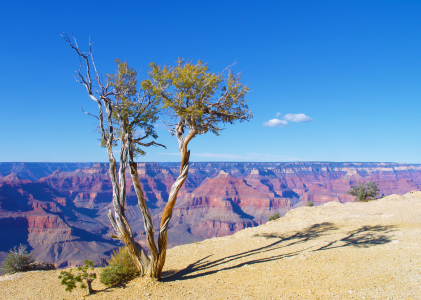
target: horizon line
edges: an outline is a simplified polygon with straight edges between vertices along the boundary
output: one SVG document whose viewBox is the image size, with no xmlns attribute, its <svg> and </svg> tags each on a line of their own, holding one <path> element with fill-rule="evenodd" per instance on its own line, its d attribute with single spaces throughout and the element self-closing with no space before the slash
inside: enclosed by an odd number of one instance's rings
<svg viewBox="0 0 421 300">
<path fill-rule="evenodd" d="M 354 163 L 352 164 L 359 163 L 377 163 L 398 164 L 417 165 L 421 165 L 421 163 L 403 163 L 388 161 L 390 162 L 384 161 L 302 161 L 296 160 L 298 161 L 190 161 L 190 163 L 283 163 L 281 164 L 288 163 Z M 106 163 L 107 164 L 110 162 L 106 161 L 87 161 L 83 162 L 81 161 L 75 162 L 57 161 L 38 161 L 34 162 L 28 161 L 2 161 L 0 164 L 7 163 L 27 163 L 31 164 L 36 163 L 50 163 L 75 164 L 79 163 L 84 164 Z M 167 161 L 139 161 L 135 163 L 167 163 L 178 164 L 181 162 Z"/>
</svg>

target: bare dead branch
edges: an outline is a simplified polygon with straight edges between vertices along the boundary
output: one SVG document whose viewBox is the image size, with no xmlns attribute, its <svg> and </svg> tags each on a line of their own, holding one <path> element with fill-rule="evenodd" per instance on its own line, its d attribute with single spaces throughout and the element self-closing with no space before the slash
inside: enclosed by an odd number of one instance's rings
<svg viewBox="0 0 421 300">
<path fill-rule="evenodd" d="M 166 149 L 167 149 L 165 145 L 158 143 L 154 142 L 156 141 L 152 141 L 148 143 L 145 143 L 137 142 L 135 143 L 145 147 L 156 146 L 162 147 Z"/>
<path fill-rule="evenodd" d="M 94 117 L 99 120 L 99 118 L 98 117 L 94 115 L 84 111 L 81 105 L 81 108 L 82 112 L 91 116 Z"/>
</svg>

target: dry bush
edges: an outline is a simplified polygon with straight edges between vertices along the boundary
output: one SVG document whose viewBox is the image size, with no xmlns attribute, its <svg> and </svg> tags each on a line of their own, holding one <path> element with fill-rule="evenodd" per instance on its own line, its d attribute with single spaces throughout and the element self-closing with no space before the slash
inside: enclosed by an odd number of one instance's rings
<svg viewBox="0 0 421 300">
<path fill-rule="evenodd" d="M 100 274 L 100 282 L 107 286 L 112 286 L 127 282 L 139 275 L 139 273 L 134 263 L 133 262 L 128 250 L 127 247 L 120 247 L 117 251 L 113 251 L 113 254 L 108 262 L 108 266 L 105 267 Z"/>
<path fill-rule="evenodd" d="M 272 221 L 280 218 L 282 216 L 277 213 L 274 213 L 276 214 L 271 215 L 268 220 L 268 221 Z"/>
<path fill-rule="evenodd" d="M 12 249 L 9 250 L 9 252 L 4 261 L 1 268 L 4 274 L 13 273 L 31 270 L 31 267 L 34 261 L 31 254 L 26 251 L 27 247 L 21 243 L 18 247 L 16 246 Z"/>
</svg>

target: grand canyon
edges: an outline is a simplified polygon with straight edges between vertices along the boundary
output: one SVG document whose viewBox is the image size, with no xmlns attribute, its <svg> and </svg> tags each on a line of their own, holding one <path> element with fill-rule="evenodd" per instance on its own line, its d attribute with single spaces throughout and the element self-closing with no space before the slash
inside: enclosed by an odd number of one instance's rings
<svg viewBox="0 0 421 300">
<path fill-rule="evenodd" d="M 189 176 L 180 191 L 170 224 L 168 239 L 169 247 L 201 241 L 208 238 L 226 236 L 248 227 L 253 227 L 266 223 L 271 214 L 278 213 L 283 216 L 293 208 L 302 206 L 311 201 L 317 206 L 332 201 L 344 203 L 355 199 L 345 192 L 358 182 L 376 181 L 381 195 L 400 194 L 421 189 L 421 164 L 378 163 L 291 162 L 285 163 L 220 163 L 192 162 L 190 166 Z M 86 259 L 94 260 L 96 265 L 103 265 L 114 249 L 122 245 L 109 237 L 113 232 L 107 214 L 111 206 L 111 185 L 108 173 L 108 164 L 102 163 L 0 163 L 0 261 L 4 258 L 8 250 L 21 243 L 27 245 L 37 261 L 52 262 L 58 267 L 79 265 Z M 159 228 L 160 217 L 167 200 L 170 189 L 178 174 L 179 165 L 175 163 L 138 163 L 138 171 L 155 227 Z M 128 188 L 126 214 L 138 241 L 145 241 L 143 221 L 129 174 L 126 175 Z"/>
</svg>

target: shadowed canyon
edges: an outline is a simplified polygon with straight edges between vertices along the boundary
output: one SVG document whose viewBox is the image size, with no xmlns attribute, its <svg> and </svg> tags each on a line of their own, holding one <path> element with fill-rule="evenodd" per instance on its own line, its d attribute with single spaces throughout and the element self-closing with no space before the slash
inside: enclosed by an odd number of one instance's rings
<svg viewBox="0 0 421 300">
<path fill-rule="evenodd" d="M 402 194 L 421 189 L 421 165 L 389 163 L 340 163 L 318 162 L 262 163 L 213 163 L 191 163 L 188 177 L 180 191 L 170 224 L 168 239 L 169 247 L 232 234 L 245 228 L 257 226 L 266 223 L 270 215 L 277 213 L 284 215 L 290 210 L 312 201 L 316 206 L 333 201 L 345 203 L 355 198 L 344 193 L 353 185 L 359 182 L 375 181 L 379 185 L 381 195 Z M 85 259 L 94 260 L 96 265 L 102 265 L 120 243 L 110 238 L 113 231 L 107 215 L 111 205 L 112 192 L 108 172 L 108 164 L 102 163 L 0 163 L 0 260 L 4 259 L 8 250 L 19 243 L 27 245 L 38 261 L 52 262 L 58 267 L 80 265 Z M 170 189 L 178 175 L 179 167 L 178 163 L 138 163 L 140 181 L 153 219 L 154 227 L 159 228 L 160 217 L 167 200 Z M 129 173 L 127 177 L 127 207 L 126 214 L 138 240 L 145 241 L 143 221 Z"/>
</svg>

